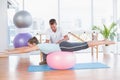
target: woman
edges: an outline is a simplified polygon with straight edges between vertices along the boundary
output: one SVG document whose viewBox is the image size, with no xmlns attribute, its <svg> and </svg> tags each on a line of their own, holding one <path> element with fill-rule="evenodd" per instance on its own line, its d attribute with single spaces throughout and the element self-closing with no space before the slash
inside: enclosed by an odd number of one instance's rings
<svg viewBox="0 0 120 80">
<path fill-rule="evenodd" d="M 80 50 L 87 49 L 87 48 L 96 46 L 101 45 L 108 44 L 108 45 L 112 44 L 116 44 L 112 41 L 104 40 L 99 41 L 95 41 L 81 42 L 77 42 L 73 43 L 64 41 L 59 44 L 44 43 L 40 44 L 39 43 L 36 37 L 31 38 L 28 42 L 28 46 L 26 47 L 17 48 L 9 50 L 8 50 L 2 53 L 12 54 L 25 53 L 33 51 L 39 50 L 45 54 L 49 54 L 50 52 L 59 51 L 70 51 L 71 52 Z"/>
</svg>

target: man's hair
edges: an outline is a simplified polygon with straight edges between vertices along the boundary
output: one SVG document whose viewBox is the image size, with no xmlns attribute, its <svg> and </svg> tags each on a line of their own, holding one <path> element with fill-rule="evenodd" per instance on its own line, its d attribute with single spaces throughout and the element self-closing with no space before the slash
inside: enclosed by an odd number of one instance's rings
<svg viewBox="0 0 120 80">
<path fill-rule="evenodd" d="M 27 41 L 31 44 L 35 44 L 33 43 L 38 44 L 39 44 L 39 42 L 37 38 L 35 37 L 32 38 Z"/>
<path fill-rule="evenodd" d="M 57 24 L 56 20 L 54 19 L 50 19 L 49 22 L 50 25 Z"/>
</svg>

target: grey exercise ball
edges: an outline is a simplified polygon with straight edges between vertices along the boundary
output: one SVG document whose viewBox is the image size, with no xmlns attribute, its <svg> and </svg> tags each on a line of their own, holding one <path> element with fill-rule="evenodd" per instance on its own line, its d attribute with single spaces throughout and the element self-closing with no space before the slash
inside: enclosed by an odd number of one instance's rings
<svg viewBox="0 0 120 80">
<path fill-rule="evenodd" d="M 17 28 L 26 28 L 30 26 L 31 26 L 32 22 L 32 16 L 30 15 L 31 14 L 26 11 L 21 11 L 17 12 L 14 16 L 13 21 Z"/>
</svg>

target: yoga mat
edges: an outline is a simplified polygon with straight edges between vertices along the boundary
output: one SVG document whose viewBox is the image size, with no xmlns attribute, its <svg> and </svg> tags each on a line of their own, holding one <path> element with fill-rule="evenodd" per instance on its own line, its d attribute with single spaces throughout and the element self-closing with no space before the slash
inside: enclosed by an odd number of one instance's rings
<svg viewBox="0 0 120 80">
<path fill-rule="evenodd" d="M 108 66 L 102 63 L 97 63 L 99 62 L 95 63 L 80 63 L 76 64 L 73 68 L 67 70 L 74 70 L 87 69 L 96 69 L 109 68 Z M 47 71 L 56 70 L 51 68 L 47 65 L 32 65 L 28 67 L 28 71 L 31 72 L 42 72 Z"/>
</svg>

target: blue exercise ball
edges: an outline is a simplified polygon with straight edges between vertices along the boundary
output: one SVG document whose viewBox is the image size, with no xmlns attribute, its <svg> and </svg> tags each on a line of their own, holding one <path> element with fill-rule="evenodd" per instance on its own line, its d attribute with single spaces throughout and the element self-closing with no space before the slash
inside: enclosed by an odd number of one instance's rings
<svg viewBox="0 0 120 80">
<path fill-rule="evenodd" d="M 13 21 L 17 28 L 29 28 L 27 27 L 31 26 L 32 22 L 32 16 L 30 15 L 31 14 L 26 11 L 21 11 L 17 12 L 14 16 Z"/>
<path fill-rule="evenodd" d="M 27 46 L 29 45 L 27 44 L 29 39 L 33 38 L 32 37 L 32 35 L 28 33 L 20 33 L 17 35 L 16 36 L 13 41 L 14 47 L 17 48 Z"/>
</svg>

